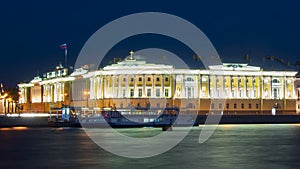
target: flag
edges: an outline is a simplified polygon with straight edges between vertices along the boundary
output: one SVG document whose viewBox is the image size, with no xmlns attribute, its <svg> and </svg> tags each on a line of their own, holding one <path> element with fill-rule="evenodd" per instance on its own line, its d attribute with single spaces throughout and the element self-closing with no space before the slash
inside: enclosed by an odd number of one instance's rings
<svg viewBox="0 0 300 169">
<path fill-rule="evenodd" d="M 60 47 L 62 49 L 67 49 L 67 44 L 65 43 L 63 44 L 61 44 Z"/>
</svg>

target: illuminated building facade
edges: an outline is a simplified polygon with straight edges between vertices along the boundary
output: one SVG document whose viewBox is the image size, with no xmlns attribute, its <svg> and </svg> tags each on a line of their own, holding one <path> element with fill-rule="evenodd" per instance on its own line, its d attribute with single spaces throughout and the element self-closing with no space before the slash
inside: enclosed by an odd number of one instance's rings
<svg viewBox="0 0 300 169">
<path fill-rule="evenodd" d="M 247 64 L 225 63 L 222 65 L 215 65 L 209 66 L 209 69 L 178 69 L 171 65 L 157 64 L 151 64 L 144 61 L 136 60 L 131 56 L 122 61 L 105 67 L 99 70 L 93 71 L 89 71 L 84 68 L 75 69 L 73 73 L 68 74 L 66 69 L 59 67 L 55 71 L 48 73 L 42 78 L 36 77 L 31 82 L 19 84 L 20 94 L 20 98 L 19 102 L 23 105 L 24 111 L 47 112 L 53 107 L 60 107 L 64 105 L 74 105 L 92 110 L 105 107 L 128 108 L 132 106 L 137 107 L 147 107 L 150 101 L 153 107 L 175 106 L 195 110 L 200 114 L 207 114 L 209 110 L 223 110 L 224 115 L 229 114 L 270 114 L 273 107 L 277 108 L 277 114 L 296 114 L 300 113 L 299 100 L 299 90 L 296 71 L 264 71 L 259 67 L 251 66 Z M 211 99 L 216 100 L 212 104 Z M 225 101 L 221 101 L 223 97 Z"/>
</svg>

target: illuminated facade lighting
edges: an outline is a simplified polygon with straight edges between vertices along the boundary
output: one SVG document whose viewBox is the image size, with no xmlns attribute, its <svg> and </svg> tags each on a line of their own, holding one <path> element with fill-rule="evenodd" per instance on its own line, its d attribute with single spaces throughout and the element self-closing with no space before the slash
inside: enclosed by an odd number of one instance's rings
<svg viewBox="0 0 300 169">
<path fill-rule="evenodd" d="M 235 112 L 246 112 L 259 113 L 270 110 L 275 102 L 279 104 L 282 112 L 292 113 L 299 112 L 299 100 L 296 75 L 297 71 L 265 71 L 258 67 L 246 64 L 226 63 L 219 65 L 209 66 L 208 70 L 200 69 L 176 69 L 173 65 L 155 64 L 150 64 L 133 58 L 133 52 L 130 58 L 115 64 L 109 65 L 100 70 L 90 71 L 84 68 L 76 69 L 72 74 L 68 75 L 64 72 L 58 73 L 46 73 L 45 79 L 36 79 L 28 83 L 23 83 L 18 85 L 20 89 L 20 98 L 19 102 L 25 105 L 29 103 L 47 103 L 52 104 L 66 102 L 70 104 L 81 101 L 84 108 L 85 104 L 84 100 L 88 99 L 98 103 L 95 108 L 114 104 L 118 107 L 126 107 L 128 103 L 124 103 L 123 99 L 139 99 L 138 101 L 133 100 L 133 102 L 144 104 L 149 99 L 166 99 L 171 101 L 183 99 L 200 99 L 198 108 L 200 112 L 209 110 L 210 99 L 215 98 L 222 97 L 227 99 L 225 105 L 215 107 L 225 107 L 224 114 Z M 71 92 L 72 85 L 80 86 Z M 218 73 L 221 69 L 222 74 Z M 174 102 L 172 106 L 176 106 Z"/>
</svg>

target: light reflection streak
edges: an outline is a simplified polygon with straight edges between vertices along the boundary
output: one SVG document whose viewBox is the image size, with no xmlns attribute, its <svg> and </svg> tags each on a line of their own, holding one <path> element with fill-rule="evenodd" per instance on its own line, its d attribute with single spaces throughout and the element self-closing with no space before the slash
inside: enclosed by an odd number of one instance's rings
<svg viewBox="0 0 300 169">
<path fill-rule="evenodd" d="M 20 114 L 7 114 L 8 117 L 48 117 L 51 115 L 48 113 L 24 113 Z"/>
<path fill-rule="evenodd" d="M 4 128 L 0 128 L 0 131 L 21 131 L 28 130 L 28 127 L 24 126 L 18 126 L 18 127 Z"/>
</svg>

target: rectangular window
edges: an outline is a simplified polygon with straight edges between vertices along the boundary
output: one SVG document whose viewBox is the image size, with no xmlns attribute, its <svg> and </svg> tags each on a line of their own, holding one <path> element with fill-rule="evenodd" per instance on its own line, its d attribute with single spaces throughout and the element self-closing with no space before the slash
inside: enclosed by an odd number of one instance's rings
<svg viewBox="0 0 300 169">
<path fill-rule="evenodd" d="M 167 89 L 165 89 L 165 97 L 169 97 L 169 90 Z"/>
<path fill-rule="evenodd" d="M 279 95 L 279 89 L 275 88 L 274 89 L 273 94 L 274 92 L 274 98 L 277 99 Z"/>
<path fill-rule="evenodd" d="M 138 81 L 139 80 L 140 83 L 142 81 L 142 77 L 139 77 Z"/>
<path fill-rule="evenodd" d="M 169 78 L 167 77 L 165 77 L 165 82 L 168 82 L 169 80 Z"/>
<path fill-rule="evenodd" d="M 234 104 L 234 109 L 238 108 L 237 107 L 237 104 L 235 102 Z"/>
<path fill-rule="evenodd" d="M 215 105 L 214 107 L 214 103 L 211 104 L 211 109 L 214 109 Z"/>
<path fill-rule="evenodd" d="M 156 97 L 160 97 L 160 89 L 156 89 Z"/>
<path fill-rule="evenodd" d="M 256 109 L 259 109 L 259 105 L 260 104 L 256 103 Z"/>
<path fill-rule="evenodd" d="M 241 106 L 242 109 L 244 109 L 244 103 L 242 103 Z"/>
<path fill-rule="evenodd" d="M 189 86 L 187 89 L 187 97 L 190 98 L 192 94 L 191 92 L 191 88 Z"/>
<path fill-rule="evenodd" d="M 150 82 L 151 80 L 150 76 L 149 78 L 148 76 L 147 81 Z"/>
<path fill-rule="evenodd" d="M 228 110 L 229 108 L 229 104 L 227 102 L 226 107 Z"/>
<path fill-rule="evenodd" d="M 142 97 L 142 89 L 138 89 L 138 96 L 141 97 Z"/>
<path fill-rule="evenodd" d="M 125 96 L 126 93 L 124 92 L 127 90 L 123 89 L 122 94 L 124 98 Z"/>
<path fill-rule="evenodd" d="M 151 89 L 147 89 L 147 96 L 150 97 L 151 97 Z"/>
<path fill-rule="evenodd" d="M 222 109 L 222 104 L 220 102 L 219 107 L 219 109 Z"/>
<path fill-rule="evenodd" d="M 134 89 L 130 89 L 130 97 L 134 97 Z"/>
<path fill-rule="evenodd" d="M 252 108 L 252 104 L 249 104 L 248 107 L 250 110 Z"/>
<path fill-rule="evenodd" d="M 160 80 L 159 76 L 158 78 L 157 76 L 156 81 L 159 82 Z"/>
</svg>

